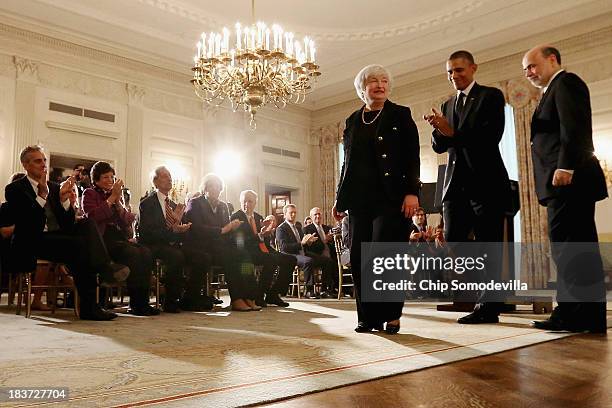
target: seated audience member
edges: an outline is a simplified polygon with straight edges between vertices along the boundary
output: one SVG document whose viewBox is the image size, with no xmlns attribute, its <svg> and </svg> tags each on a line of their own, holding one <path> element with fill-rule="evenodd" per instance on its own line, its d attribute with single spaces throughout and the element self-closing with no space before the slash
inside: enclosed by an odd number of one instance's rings
<svg viewBox="0 0 612 408">
<path fill-rule="evenodd" d="M 277 221 L 276 216 L 272 215 L 268 215 L 264 218 L 264 222 L 269 223 L 270 232 L 270 236 L 263 236 L 264 243 L 269 250 L 277 251 L 276 238 L 276 229 L 278 225 Z"/>
<path fill-rule="evenodd" d="M 231 220 L 238 220 L 242 222 L 234 234 L 238 248 L 243 248 L 250 254 L 251 260 L 254 264 L 263 266 L 258 285 L 256 304 L 263 307 L 272 304 L 283 307 L 290 305 L 280 298 L 280 294 L 287 294 L 292 273 L 296 265 L 296 260 L 293 256 L 281 253 L 267 247 L 264 242 L 266 238 L 272 236 L 273 225 L 271 220 L 265 221 L 261 215 L 254 211 L 257 201 L 257 194 L 251 190 L 245 190 L 240 193 L 240 201 L 241 209 L 237 211 L 231 216 Z M 278 276 L 273 284 L 272 281 L 278 267 Z"/>
<path fill-rule="evenodd" d="M 415 212 L 412 218 L 412 224 L 410 228 L 409 242 L 415 245 L 419 254 L 423 254 L 427 256 L 446 256 L 448 253 L 445 243 L 442 226 L 433 227 L 427 225 L 427 215 L 425 211 L 422 207 L 418 207 Z M 415 283 L 417 288 L 419 288 L 419 281 L 425 279 L 430 281 L 441 280 L 447 280 L 442 271 L 435 268 L 433 269 L 427 269 L 427 273 L 420 270 L 415 273 L 410 275 L 409 279 Z M 439 291 L 417 289 L 408 293 L 413 299 L 421 299 L 434 297 L 439 299 L 448 295 Z"/>
<path fill-rule="evenodd" d="M 170 172 L 165 166 L 159 166 L 151 173 L 151 181 L 155 188 L 155 193 L 149 195 L 140 202 L 139 242 L 150 248 L 154 256 L 162 260 L 165 266 L 165 274 L 164 278 L 165 294 L 163 308 L 164 312 L 179 313 L 180 309 L 196 311 L 209 310 L 214 306 L 210 301 L 202 296 L 202 290 L 205 284 L 205 279 L 210 263 L 210 256 L 201 250 L 196 251 L 191 248 L 183 247 L 182 243 L 192 223 L 183 224 L 182 220 L 185 209 L 184 204 L 176 204 L 167 196 L 172 188 L 172 177 Z M 183 272 L 184 265 L 190 265 L 191 269 L 188 282 L 184 283 Z"/>
<path fill-rule="evenodd" d="M 435 247 L 442 247 L 445 242 L 443 235 L 443 228 L 439 226 L 435 228 L 427 225 L 427 215 L 425 211 L 421 206 L 415 212 L 412 218 L 412 223 L 410 230 L 409 242 L 427 242 L 435 244 Z"/>
<path fill-rule="evenodd" d="M 313 223 L 311 216 L 306 216 L 308 217 L 305 217 L 303 226 L 305 227 L 309 225 Z"/>
<path fill-rule="evenodd" d="M 2 236 L 5 242 L 3 242 L 4 268 L 7 272 L 11 272 L 8 263 L 10 241 L 15 227 L 8 213 L 8 206 L 4 202 L 2 206 L 4 209 L 3 220 L 0 227 Z M 44 291 L 41 289 L 32 289 L 33 297 L 31 304 L 31 310 L 47 311 L 51 309 L 50 305 L 53 300 L 48 298 L 48 294 L 46 303 L 42 303 L 42 295 Z M 40 268 L 36 270 L 36 272 L 33 276 L 33 280 L 32 284 L 35 286 L 47 284 L 49 283 L 49 277 L 48 270 Z M 25 176 L 25 173 L 18 172 L 12 175 L 9 181 L 11 183 Z"/>
<path fill-rule="evenodd" d="M 1 203 L 0 206 L 0 288 L 8 287 L 10 269 L 9 264 L 10 242 L 14 229 L 14 224 L 9 213 L 9 207 L 7 203 Z M 12 299 L 9 298 L 9 305 Z"/>
<path fill-rule="evenodd" d="M 237 311 L 249 311 L 262 309 L 255 302 L 257 291 L 253 265 L 249 260 L 249 254 L 245 250 L 236 248 L 232 234 L 240 225 L 242 221 L 236 220 L 230 221 L 229 210 L 226 204 L 218 199 L 224 187 L 222 179 L 214 173 L 209 173 L 204 178 L 200 187 L 203 194 L 189 200 L 185 214 L 185 220 L 192 223 L 191 227 L 187 236 L 186 246 L 195 250 L 203 250 L 211 254 L 213 263 L 223 267 L 231 299 L 231 309 Z"/>
<path fill-rule="evenodd" d="M 310 253 L 327 258 L 331 259 L 335 265 L 337 265 L 336 252 L 331 227 L 322 223 L 322 213 L 320 207 L 313 207 L 310 211 L 311 224 L 305 226 L 303 230 L 305 234 L 312 234 L 318 238 L 305 247 L 306 254 Z M 336 267 L 332 272 L 326 275 L 329 271 L 327 268 L 323 269 L 322 284 L 323 287 L 321 296 L 323 297 L 325 293 L 333 294 L 337 285 L 338 272 Z"/>
<path fill-rule="evenodd" d="M 83 211 L 87 218 L 95 221 L 102 236 L 105 244 L 112 259 L 128 266 L 131 272 L 127 280 L 130 302 L 128 313 L 140 316 L 158 315 L 159 311 L 149 305 L 150 278 L 153 267 L 153 258 L 150 250 L 144 246 L 128 241 L 132 236 L 131 228 L 136 216 L 125 207 L 122 194 L 123 180 L 115 178 L 115 170 L 109 163 L 100 161 L 92 166 L 91 177 L 94 187 L 86 189 L 83 194 Z"/>
<path fill-rule="evenodd" d="M 310 252 L 307 253 L 305 249 L 312 245 L 318 238 L 312 234 L 304 234 L 300 226 L 296 223 L 297 209 L 294 204 L 288 204 L 283 207 L 283 211 L 285 220 L 276 228 L 276 240 L 279 247 L 279 251 L 296 257 L 298 266 L 304 271 L 304 278 L 306 286 L 306 298 L 319 298 L 314 292 L 314 281 L 313 268 L 322 267 L 323 276 L 329 276 L 333 273 L 337 273 L 337 264 L 330 258 L 323 257 Z"/>
<path fill-rule="evenodd" d="M 343 249 L 340 255 L 341 259 L 341 263 L 346 266 L 350 265 L 350 250 L 351 242 L 349 222 L 350 222 L 348 211 L 345 211 L 346 215 L 342 218 L 341 223 L 341 232 Z"/>
<path fill-rule="evenodd" d="M 77 223 L 70 196 L 74 186 L 74 179 L 71 177 L 60 185 L 47 181 L 47 158 L 41 146 L 27 146 L 21 151 L 20 160 L 26 171 L 26 176 L 15 181 L 6 186 L 5 193 L 9 214 L 15 227 L 11 244 L 11 254 L 15 256 L 11 263 L 11 269 L 15 272 L 30 272 L 36 269 L 37 258 L 64 263 L 68 266 L 80 295 L 80 318 L 86 320 L 110 320 L 115 318 L 116 314 L 106 311 L 98 306 L 95 301 L 96 283 L 96 273 L 107 279 L 115 273 L 125 274 L 129 271 L 122 265 L 112 265 L 94 223 L 90 222 Z"/>
</svg>

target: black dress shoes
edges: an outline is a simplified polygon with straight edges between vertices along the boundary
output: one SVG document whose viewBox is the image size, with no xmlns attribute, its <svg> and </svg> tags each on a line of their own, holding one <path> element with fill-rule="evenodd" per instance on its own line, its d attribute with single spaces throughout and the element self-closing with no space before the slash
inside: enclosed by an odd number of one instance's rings
<svg viewBox="0 0 612 408">
<path fill-rule="evenodd" d="M 211 297 L 205 296 L 200 296 L 199 298 L 185 297 L 180 300 L 179 305 L 182 310 L 187 311 L 194 311 L 198 312 L 205 311 L 209 311 L 213 310 L 214 306 L 213 302 Z"/>
<path fill-rule="evenodd" d="M 552 316 L 549 319 L 541 321 L 533 321 L 532 326 L 538 329 L 550 331 L 564 331 L 580 333 L 582 332 L 586 332 L 598 334 L 603 334 L 607 333 L 606 322 L 599 322 L 597 325 L 591 322 L 579 323 L 570 323 L 558 318 Z"/>
<path fill-rule="evenodd" d="M 323 299 L 325 299 L 333 297 L 330 293 L 326 291 L 322 291 L 320 294 L 320 297 Z"/>
<path fill-rule="evenodd" d="M 107 283 L 122 282 L 126 280 L 130 273 L 130 268 L 122 264 L 111 262 L 103 273 L 100 274 L 101 281 Z"/>
<path fill-rule="evenodd" d="M 465 316 L 460 317 L 457 322 L 461 324 L 481 324 L 494 323 L 498 323 L 499 321 L 498 315 L 486 313 L 477 310 Z"/>
<path fill-rule="evenodd" d="M 585 301 L 584 303 L 566 304 L 557 306 L 547 320 L 532 322 L 533 327 L 544 330 L 553 331 L 586 332 L 603 334 L 607 332 L 607 323 L 606 318 L 605 303 L 597 302 L 590 303 Z"/>
<path fill-rule="evenodd" d="M 550 318 L 545 320 L 539 321 L 532 321 L 532 326 L 538 329 L 550 331 L 572 331 L 567 323 L 562 320 L 558 318 L 554 318 Z"/>
<path fill-rule="evenodd" d="M 385 333 L 390 334 L 396 334 L 398 333 L 400 329 L 400 324 L 392 325 L 388 323 L 387 323 L 385 329 Z"/>
<path fill-rule="evenodd" d="M 166 313 L 180 313 L 180 308 L 178 302 L 174 301 L 166 301 L 163 307 L 163 311 Z"/>
<path fill-rule="evenodd" d="M 159 309 L 154 308 L 149 305 L 144 305 L 146 306 L 138 307 L 132 307 L 128 309 L 127 313 L 137 316 L 152 316 L 159 315 L 160 313 Z"/>
<path fill-rule="evenodd" d="M 359 333 L 367 333 L 373 331 L 371 330 L 383 331 L 383 324 L 378 325 L 374 326 L 371 326 L 364 322 L 358 322 L 357 326 L 354 330 Z M 398 329 L 399 331 L 399 327 L 398 325 Z"/>
<path fill-rule="evenodd" d="M 210 300 L 213 304 L 214 305 L 223 304 L 223 300 L 220 299 L 213 296 L 209 296 Z"/>
<path fill-rule="evenodd" d="M 258 298 L 256 299 L 255 300 L 255 304 L 258 306 L 263 307 L 261 308 L 267 307 L 268 303 L 266 299 L 265 301 L 264 298 Z"/>
<path fill-rule="evenodd" d="M 313 292 L 309 291 L 304 295 L 304 298 L 309 299 L 320 299 L 320 296 L 319 296 Z"/>
<path fill-rule="evenodd" d="M 267 296 L 265 302 L 265 303 L 278 306 L 281 307 L 288 307 L 290 303 L 288 303 L 283 300 L 277 295 L 273 295 L 271 296 Z"/>
<path fill-rule="evenodd" d="M 114 320 L 117 316 L 117 314 L 105 310 L 97 306 L 89 310 L 80 310 L 80 320 L 106 321 Z"/>
</svg>

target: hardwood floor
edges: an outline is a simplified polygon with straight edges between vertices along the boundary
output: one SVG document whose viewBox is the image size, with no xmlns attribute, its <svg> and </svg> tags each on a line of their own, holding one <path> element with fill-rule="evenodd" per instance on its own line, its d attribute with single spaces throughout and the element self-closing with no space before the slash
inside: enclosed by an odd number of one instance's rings
<svg viewBox="0 0 612 408">
<path fill-rule="evenodd" d="M 608 329 L 608 335 L 580 335 L 488 356 L 367 382 L 299 397 L 267 405 L 271 408 L 358 407 L 432 407 L 449 408 L 472 407 L 527 407 L 542 408 L 547 407 L 564 408 L 568 407 L 591 408 L 612 407 L 612 333 Z"/>
</svg>

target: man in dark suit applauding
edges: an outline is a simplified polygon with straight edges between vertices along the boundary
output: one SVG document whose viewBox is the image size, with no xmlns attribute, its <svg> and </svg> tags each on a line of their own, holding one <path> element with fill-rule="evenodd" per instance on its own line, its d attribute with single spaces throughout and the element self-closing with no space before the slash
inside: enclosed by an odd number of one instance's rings
<svg viewBox="0 0 612 408">
<path fill-rule="evenodd" d="M 312 223 L 303 228 L 305 234 L 312 234 L 318 238 L 311 245 L 306 248 L 306 251 L 317 255 L 329 258 L 336 262 L 336 250 L 334 244 L 333 234 L 331 232 L 331 227 L 322 223 L 322 213 L 320 207 L 313 207 L 310 211 L 310 215 Z M 332 295 L 337 284 L 338 272 L 337 270 L 329 276 L 323 276 L 323 291 Z"/>
<path fill-rule="evenodd" d="M 95 303 L 96 274 L 100 273 L 104 277 L 110 278 L 114 271 L 125 276 L 130 272 L 124 265 L 112 265 L 94 223 L 86 221 L 76 224 L 75 211 L 70 198 L 74 191 L 74 178 L 71 177 L 60 185 L 47 181 L 47 158 L 41 146 L 27 146 L 21 152 L 20 159 L 27 175 L 6 186 L 5 193 L 11 221 L 15 226 L 11 249 L 15 255 L 14 270 L 18 272 L 35 271 L 37 258 L 66 264 L 73 277 L 80 296 L 80 318 L 86 320 L 113 320 L 117 315 L 101 308 Z"/>
<path fill-rule="evenodd" d="M 257 194 L 251 190 L 245 190 L 240 193 L 240 209 L 232 214 L 231 220 L 238 220 L 242 222 L 234 234 L 237 247 L 247 250 L 251 257 L 252 263 L 263 266 L 258 284 L 258 295 L 256 302 L 259 306 L 266 307 L 269 303 L 286 308 L 289 304 L 280 298 L 280 294 L 287 294 L 290 280 L 297 261 L 295 257 L 281 253 L 265 245 L 265 240 L 273 234 L 273 225 L 270 219 L 266 220 L 254 210 L 257 203 Z M 278 274 L 273 284 L 274 276 L 278 267 Z"/>
<path fill-rule="evenodd" d="M 594 217 L 595 202 L 608 197 L 604 174 L 593 152 L 591 107 L 588 87 L 577 75 L 564 71 L 561 67 L 561 56 L 558 50 L 551 46 L 545 45 L 533 48 L 523 56 L 522 64 L 526 77 L 533 85 L 542 89 L 543 94 L 532 119 L 531 128 L 531 142 L 536 191 L 539 202 L 547 207 L 549 235 L 553 258 L 557 267 L 557 306 L 548 320 L 534 322 L 535 327 L 548 330 L 588 331 L 606 333 L 606 296 L 603 271 Z"/>
<path fill-rule="evenodd" d="M 163 308 L 165 312 L 178 313 L 180 309 L 198 311 L 212 309 L 212 302 L 201 294 L 204 284 L 204 279 L 210 265 L 209 256 L 205 252 L 183 247 L 182 243 L 187 233 L 191 227 L 191 223 L 182 224 L 182 219 L 185 208 L 184 204 L 176 204 L 168 196 L 172 188 L 172 177 L 170 172 L 165 166 L 160 166 L 153 171 L 151 180 L 156 190 L 140 202 L 139 242 L 150 248 L 154 256 L 162 260 L 165 266 L 164 282 L 166 291 Z M 183 268 L 186 263 L 193 267 L 186 285 L 183 278 Z"/>
<path fill-rule="evenodd" d="M 335 262 L 329 258 L 317 255 L 311 252 L 306 252 L 305 249 L 319 238 L 311 234 L 304 234 L 301 228 L 296 225 L 297 210 L 295 204 L 288 204 L 283 207 L 285 221 L 278 226 L 276 230 L 276 238 L 280 252 L 293 255 L 297 260 L 297 265 L 304 270 L 304 278 L 306 286 L 306 298 L 317 298 L 314 292 L 314 283 L 313 268 L 321 267 L 323 276 L 328 276 L 338 269 Z"/>
<path fill-rule="evenodd" d="M 448 162 L 445 174 L 442 200 L 445 238 L 448 242 L 467 242 L 472 232 L 477 242 L 503 242 L 504 218 L 504 207 L 510 195 L 508 175 L 498 147 L 504 131 L 504 97 L 500 89 L 479 85 L 474 78 L 477 68 L 472 54 L 467 51 L 457 51 L 450 56 L 446 64 L 448 78 L 457 92 L 442 105 L 442 112 L 432 109 L 433 114 L 424 117 L 433 126 L 432 141 L 433 150 L 440 154 L 448 152 Z M 467 324 L 484 323 L 496 323 L 503 304 L 499 302 L 487 302 L 491 294 L 484 293 L 480 298 L 473 312 L 458 319 L 459 323 Z M 488 265 L 487 278 L 492 279 L 499 276 L 499 266 Z"/>
</svg>

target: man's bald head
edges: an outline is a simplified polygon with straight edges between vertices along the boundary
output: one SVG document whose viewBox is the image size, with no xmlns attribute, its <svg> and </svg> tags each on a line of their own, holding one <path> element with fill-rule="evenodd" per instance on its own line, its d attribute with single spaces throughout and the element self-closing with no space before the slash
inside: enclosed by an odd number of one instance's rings
<svg viewBox="0 0 612 408">
<path fill-rule="evenodd" d="M 547 86 L 554 74 L 561 69 L 561 56 L 559 51 L 555 47 L 548 45 L 539 45 L 529 50 L 524 56 L 522 62 L 523 69 L 526 77 L 533 85 L 540 88 Z"/>
</svg>

